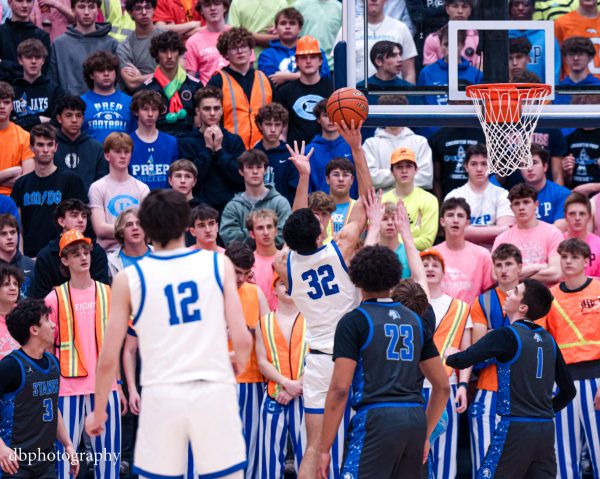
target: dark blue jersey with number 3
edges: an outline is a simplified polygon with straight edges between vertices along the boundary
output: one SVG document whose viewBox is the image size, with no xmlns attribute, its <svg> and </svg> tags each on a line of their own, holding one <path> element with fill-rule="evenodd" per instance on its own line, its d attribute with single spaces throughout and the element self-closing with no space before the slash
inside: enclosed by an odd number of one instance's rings
<svg viewBox="0 0 600 479">
<path fill-rule="evenodd" d="M 0 436 L 7 446 L 25 451 L 34 451 L 38 448 L 43 451 L 54 447 L 57 435 L 57 410 L 59 391 L 60 370 L 57 359 L 49 353 L 44 353 L 46 367 L 41 367 L 39 362 L 34 361 L 20 350 L 15 350 L 1 361 L 16 361 L 21 373 L 21 379 L 19 387 L 14 391 L 6 393 L 0 396 Z"/>
</svg>

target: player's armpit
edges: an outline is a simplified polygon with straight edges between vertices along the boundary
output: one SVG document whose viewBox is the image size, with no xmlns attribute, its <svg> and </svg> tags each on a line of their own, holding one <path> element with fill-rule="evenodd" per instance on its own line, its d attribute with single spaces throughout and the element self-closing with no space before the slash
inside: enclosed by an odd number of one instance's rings
<svg viewBox="0 0 600 479">
<path fill-rule="evenodd" d="M 273 265 L 275 271 L 283 282 L 287 288 L 289 288 L 288 284 L 287 265 L 288 258 L 290 251 L 288 247 L 284 246 L 276 255 Z"/>
</svg>

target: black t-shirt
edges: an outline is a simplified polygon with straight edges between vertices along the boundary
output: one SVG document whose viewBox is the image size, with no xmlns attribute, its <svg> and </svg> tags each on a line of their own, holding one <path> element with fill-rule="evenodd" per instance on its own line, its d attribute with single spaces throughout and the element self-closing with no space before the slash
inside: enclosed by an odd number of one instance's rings
<svg viewBox="0 0 600 479">
<path fill-rule="evenodd" d="M 321 78 L 315 85 L 305 85 L 299 80 L 290 81 L 276 91 L 274 101 L 283 105 L 289 111 L 289 121 L 288 128 L 287 143 L 293 145 L 294 141 L 310 143 L 314 136 L 321 133 L 321 128 L 312 112 L 315 105 L 323 99 L 327 99 L 333 92 L 332 84 L 330 78 Z"/>
<path fill-rule="evenodd" d="M 571 186 L 574 187 L 591 182 L 594 183 L 600 182 L 600 167 L 598 163 L 600 160 L 600 128 L 590 129 L 577 129 L 566 137 L 568 153 L 574 156 L 576 163 L 573 173 Z"/>
<path fill-rule="evenodd" d="M 434 163 L 439 164 L 441 172 L 440 177 L 442 192 L 444 198 L 450 191 L 463 185 L 467 182 L 468 178 L 467 174 L 464 168 L 464 162 L 467 149 L 471 146 L 481 143 L 485 143 L 485 137 L 481 129 L 452 127 L 450 128 L 441 128 L 428 140 L 432 151 Z"/>
<path fill-rule="evenodd" d="M 60 232 L 54 222 L 53 213 L 57 205 L 63 200 L 71 198 L 79 199 L 87 203 L 87 198 L 81 178 L 70 172 L 61 172 L 57 170 L 47 177 L 39 177 L 34 171 L 21 177 L 16 181 L 11 194 L 12 198 L 20 209 L 21 218 L 23 229 L 24 255 L 31 257 L 36 257 L 40 249 L 47 245 L 49 241 L 56 238 Z"/>
<path fill-rule="evenodd" d="M 421 318 L 400 303 L 381 301 L 365 301 L 357 308 L 343 316 L 336 328 L 334 344 L 333 359 L 346 358 L 356 361 L 357 365 L 353 380 L 351 404 L 354 409 L 367 404 L 385 402 L 399 402 L 421 404 L 423 400 L 421 393 L 423 382 L 423 376 L 419 367 L 420 362 L 437 356 L 438 352 L 428 328 L 424 327 Z"/>
<path fill-rule="evenodd" d="M 518 320 L 513 325 L 492 330 L 476 343 L 464 351 L 450 356 L 446 360 L 447 365 L 454 368 L 463 369 L 486 360 L 494 358 L 498 363 L 499 391 L 498 405 L 500 415 L 507 415 L 550 418 L 569 403 L 576 394 L 575 386 L 559 349 L 548 332 L 533 322 L 526 320 Z M 552 388 L 555 381 L 559 389 L 558 394 L 552 398 Z"/>
</svg>

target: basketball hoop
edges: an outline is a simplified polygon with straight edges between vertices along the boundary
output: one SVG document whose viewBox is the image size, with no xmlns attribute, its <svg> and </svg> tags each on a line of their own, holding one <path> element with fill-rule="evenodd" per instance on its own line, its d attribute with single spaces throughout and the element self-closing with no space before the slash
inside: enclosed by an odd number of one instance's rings
<svg viewBox="0 0 600 479">
<path fill-rule="evenodd" d="M 466 93 L 473 101 L 486 138 L 488 153 L 489 174 L 495 173 L 501 176 L 508 176 L 519 168 L 528 168 L 532 162 L 530 150 L 532 135 L 536 127 L 545 99 L 551 92 L 551 86 L 543 84 L 516 84 L 506 83 L 504 84 L 490 84 L 470 85 L 466 87 Z"/>
</svg>

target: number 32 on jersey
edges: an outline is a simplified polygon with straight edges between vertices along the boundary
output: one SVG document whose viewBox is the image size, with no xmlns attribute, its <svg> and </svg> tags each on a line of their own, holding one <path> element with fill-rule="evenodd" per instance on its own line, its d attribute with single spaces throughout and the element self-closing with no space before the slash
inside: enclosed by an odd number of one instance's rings
<svg viewBox="0 0 600 479">
<path fill-rule="evenodd" d="M 324 296 L 330 296 L 339 293 L 339 288 L 337 284 L 332 283 L 335 279 L 335 275 L 332 266 L 328 264 L 319 266 L 316 270 L 312 269 L 304 272 L 301 276 L 302 280 L 304 280 L 312 290 L 307 293 L 310 298 L 314 300 L 318 300 Z"/>
</svg>

